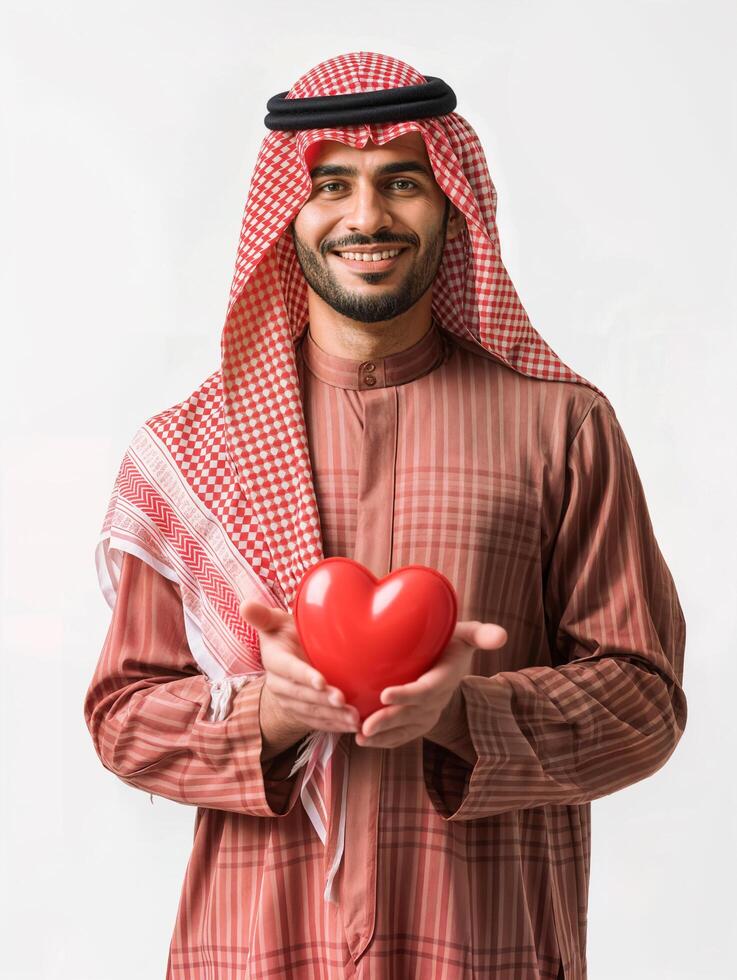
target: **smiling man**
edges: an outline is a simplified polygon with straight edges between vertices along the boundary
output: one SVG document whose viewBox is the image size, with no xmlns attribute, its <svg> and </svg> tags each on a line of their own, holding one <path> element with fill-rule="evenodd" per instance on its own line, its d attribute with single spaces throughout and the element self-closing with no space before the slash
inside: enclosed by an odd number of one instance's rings
<svg viewBox="0 0 737 980">
<path fill-rule="evenodd" d="M 496 196 L 481 145 L 446 83 L 385 55 L 357 51 L 321 63 L 268 103 L 267 128 L 249 191 L 218 370 L 185 400 L 146 421 L 124 455 L 98 546 L 97 568 L 113 617 L 85 702 L 85 717 L 103 765 L 133 787 L 198 807 L 193 844 L 169 952 L 169 978 L 283 978 L 585 980 L 591 801 L 643 779 L 665 765 L 685 729 L 687 710 L 682 684 L 686 627 L 672 578 L 656 541 L 632 453 L 607 396 L 561 361 L 533 328 L 501 260 L 495 217 Z M 459 622 L 437 664 L 413 683 L 384 689 L 381 708 L 365 719 L 305 659 L 290 610 L 305 571 L 333 554 L 354 558 L 380 578 L 408 564 L 435 567 L 451 581 L 459 598 Z"/>
</svg>

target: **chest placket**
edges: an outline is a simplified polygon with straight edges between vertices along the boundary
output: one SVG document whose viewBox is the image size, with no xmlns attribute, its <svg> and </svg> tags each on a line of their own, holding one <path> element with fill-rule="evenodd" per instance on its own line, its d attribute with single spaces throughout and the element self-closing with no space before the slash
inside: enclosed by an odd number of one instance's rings
<svg viewBox="0 0 737 980">
<path fill-rule="evenodd" d="M 359 463 L 356 535 L 353 558 L 368 568 L 378 577 L 382 577 L 391 571 L 395 491 L 395 472 L 398 436 L 398 394 L 395 386 L 360 392 L 363 409 L 363 427 Z"/>
<path fill-rule="evenodd" d="M 387 750 L 359 747 L 351 738 L 346 823 L 345 872 L 341 888 L 341 904 L 346 938 L 355 964 L 371 942 L 375 928 L 377 896 L 376 892 L 380 801 L 384 757 Z M 392 571 L 392 552 L 398 424 L 398 394 L 395 386 L 362 392 L 364 419 L 359 467 L 357 529 L 353 557 L 380 578 Z"/>
</svg>

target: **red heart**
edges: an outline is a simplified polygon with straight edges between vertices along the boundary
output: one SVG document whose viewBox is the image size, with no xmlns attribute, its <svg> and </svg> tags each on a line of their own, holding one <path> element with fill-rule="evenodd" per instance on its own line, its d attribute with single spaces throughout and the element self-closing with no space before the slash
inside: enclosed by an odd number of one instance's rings
<svg viewBox="0 0 737 980">
<path fill-rule="evenodd" d="M 382 706 L 379 696 L 384 687 L 412 682 L 433 665 L 452 637 L 457 619 L 457 595 L 448 579 L 435 569 L 420 565 L 407 565 L 380 579 L 359 563 L 345 557 L 333 557 L 318 562 L 308 570 L 298 587 L 293 606 L 294 620 L 302 646 L 311 664 L 322 673 L 328 683 L 342 690 L 348 703 L 356 706 L 362 720 Z"/>
</svg>

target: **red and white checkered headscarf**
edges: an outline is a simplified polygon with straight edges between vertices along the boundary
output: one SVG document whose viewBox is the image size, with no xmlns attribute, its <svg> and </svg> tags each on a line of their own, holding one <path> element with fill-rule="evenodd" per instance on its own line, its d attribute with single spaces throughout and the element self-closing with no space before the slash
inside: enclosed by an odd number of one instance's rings
<svg viewBox="0 0 737 980">
<path fill-rule="evenodd" d="M 96 555 L 101 587 L 111 607 L 116 594 L 122 550 L 138 555 L 180 586 L 189 643 L 195 659 L 212 684 L 211 720 L 217 721 L 227 713 L 230 695 L 250 676 L 262 672 L 257 631 L 239 618 L 239 604 L 245 597 L 289 610 L 302 575 L 324 556 L 295 357 L 295 343 L 307 328 L 307 288 L 288 227 L 310 195 L 309 162 L 319 140 L 334 140 L 361 149 L 369 139 L 380 145 L 411 131 L 421 132 L 438 186 L 466 218 L 466 229 L 447 244 L 433 289 L 432 313 L 446 331 L 474 341 L 515 371 L 540 379 L 573 381 L 598 389 L 566 366 L 534 330 L 502 262 L 495 219 L 496 195 L 479 138 L 463 117 L 455 113 L 412 121 L 306 130 L 269 131 L 262 142 L 248 194 L 222 341 L 222 366 L 184 401 L 149 419 L 135 435 L 121 463 Z M 328 850 L 327 898 L 342 855 L 347 771 L 337 736 L 317 732 L 298 762 L 308 761 L 301 801 Z M 352 52 L 318 64 L 294 83 L 286 98 L 353 94 L 425 83 L 425 77 L 404 62 L 373 52 Z"/>
</svg>

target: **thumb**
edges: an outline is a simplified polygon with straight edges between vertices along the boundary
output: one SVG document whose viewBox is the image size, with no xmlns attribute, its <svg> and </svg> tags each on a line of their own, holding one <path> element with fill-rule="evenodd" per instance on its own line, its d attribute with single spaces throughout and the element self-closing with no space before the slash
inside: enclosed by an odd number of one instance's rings
<svg viewBox="0 0 737 980">
<path fill-rule="evenodd" d="M 261 631 L 268 632 L 277 629 L 281 626 L 281 622 L 280 611 L 276 609 L 259 602 L 248 600 L 244 600 L 240 605 L 239 610 L 242 618 L 252 626 Z"/>
<path fill-rule="evenodd" d="M 469 621 L 457 623 L 455 637 L 462 640 L 475 648 L 490 650 L 501 648 L 506 644 L 508 637 L 507 631 L 498 624 L 490 623 L 483 623 L 479 621 Z"/>
</svg>

